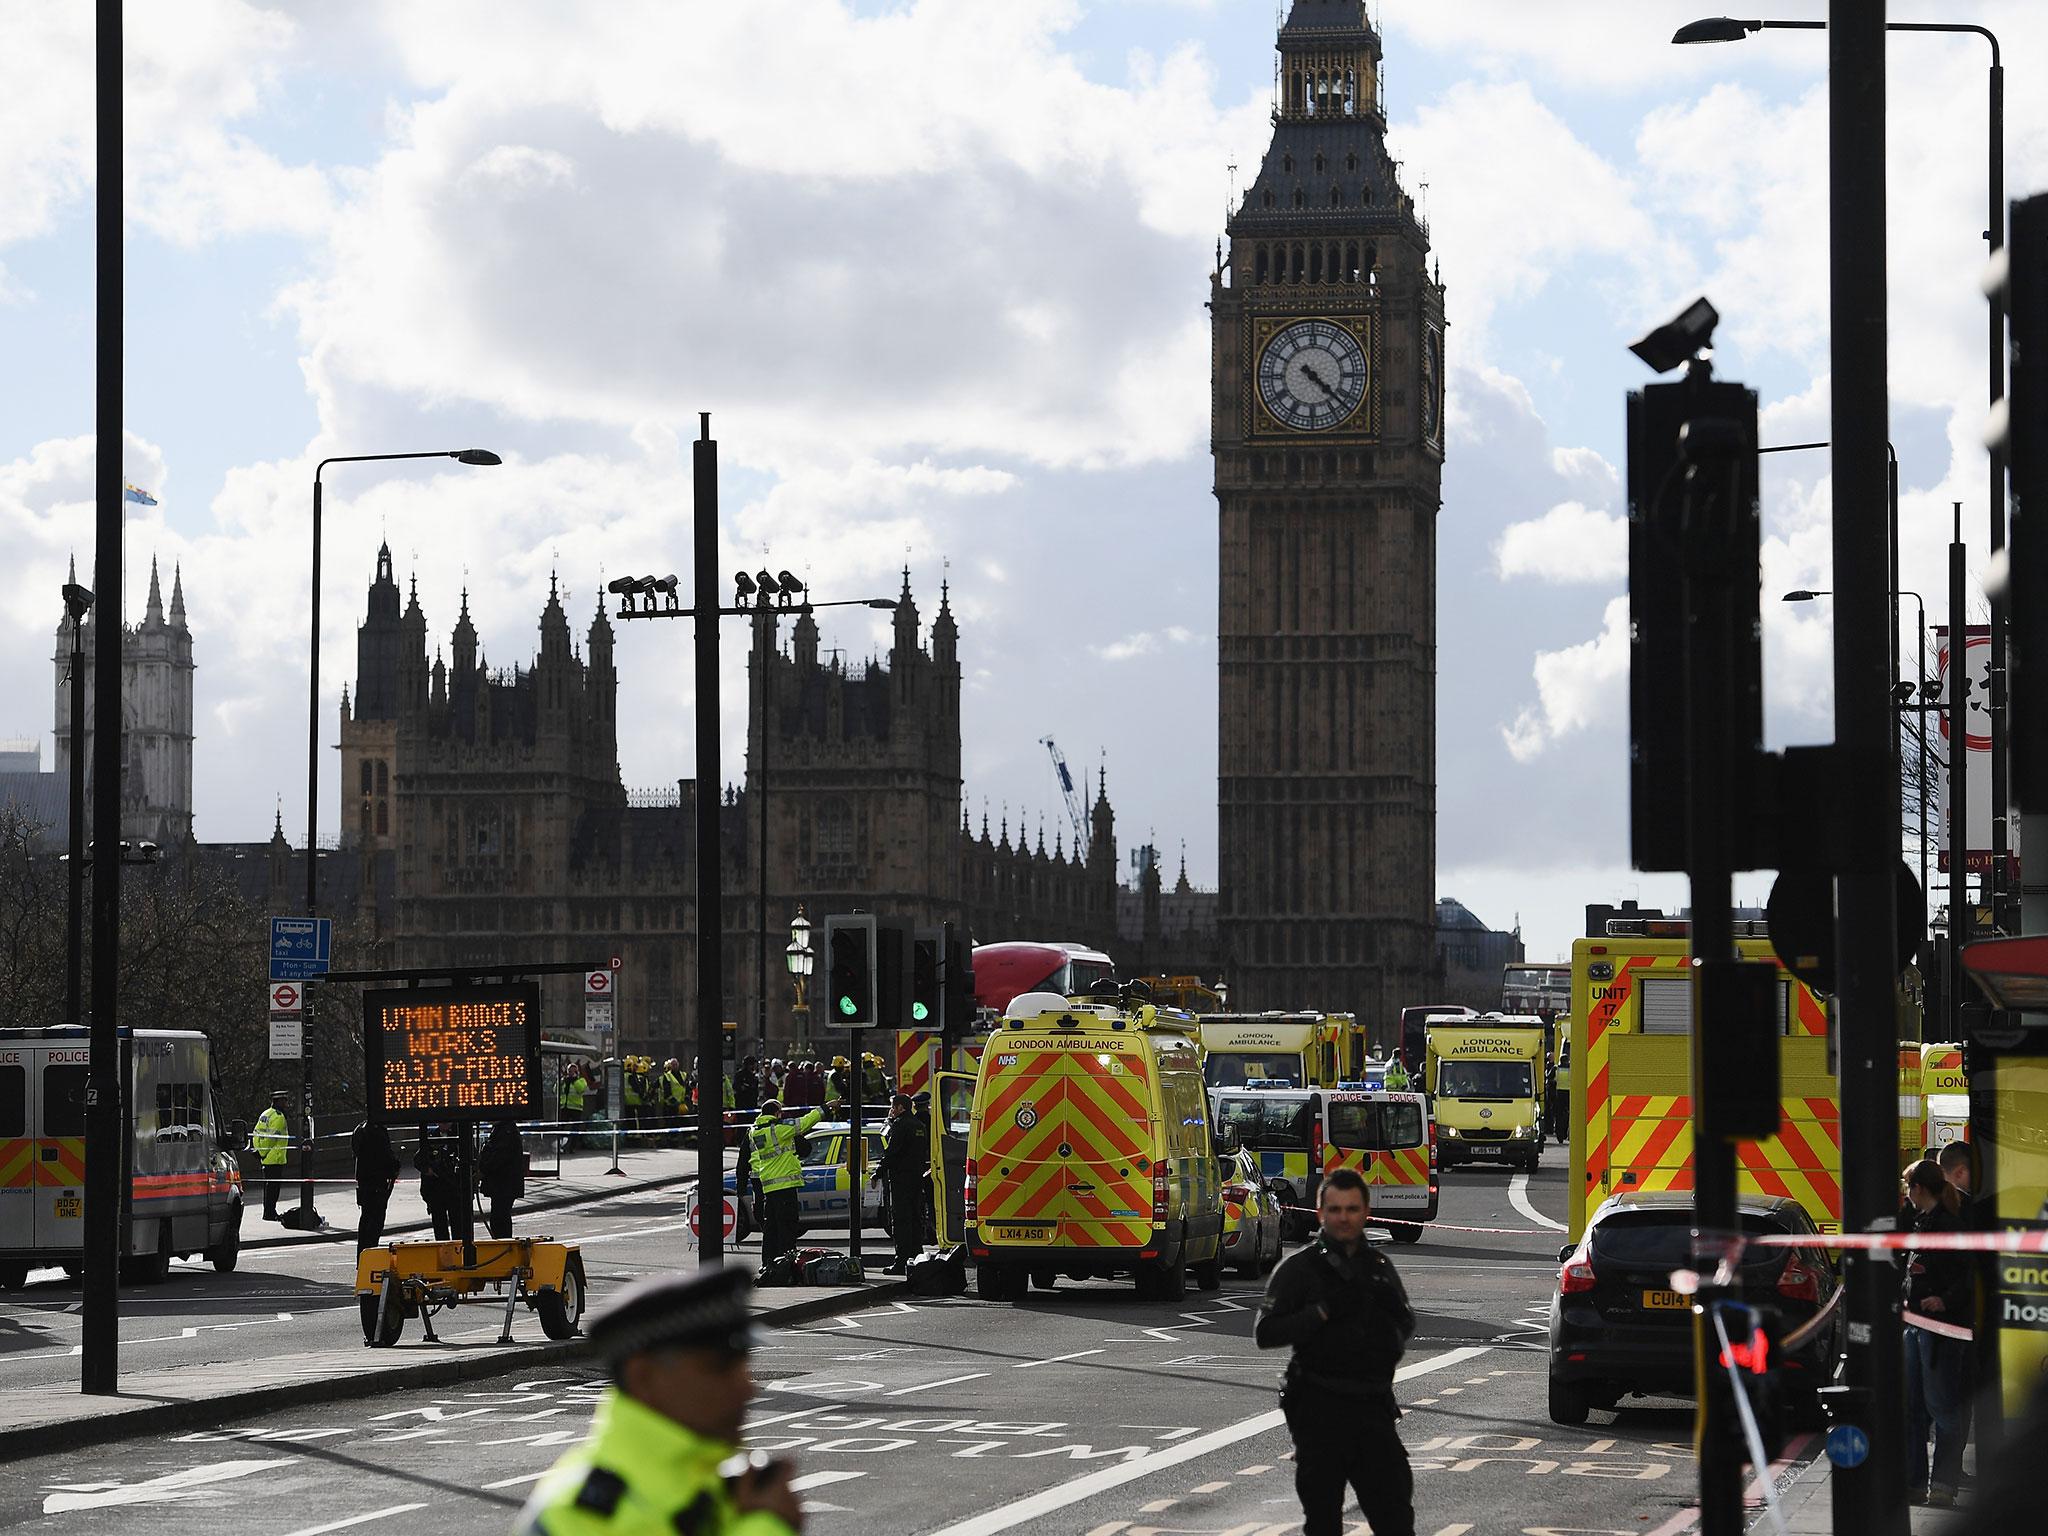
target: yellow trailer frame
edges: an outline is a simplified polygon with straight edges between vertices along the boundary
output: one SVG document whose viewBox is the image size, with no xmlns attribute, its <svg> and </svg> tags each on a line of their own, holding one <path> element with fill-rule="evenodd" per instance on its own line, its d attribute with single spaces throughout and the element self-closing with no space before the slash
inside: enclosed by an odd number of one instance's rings
<svg viewBox="0 0 2048 1536">
<path fill-rule="evenodd" d="M 587 1292 L 583 1263 L 576 1245 L 535 1237 L 462 1242 L 431 1239 L 400 1240 L 359 1253 L 355 1287 L 367 1347 L 388 1347 L 396 1343 L 409 1316 L 421 1317 L 427 1342 L 439 1342 L 432 1324 L 433 1313 L 496 1290 L 504 1295 L 504 1320 L 498 1343 L 510 1343 L 513 1311 L 521 1300 L 536 1313 L 547 1337 L 564 1341 L 579 1333 Z"/>
</svg>

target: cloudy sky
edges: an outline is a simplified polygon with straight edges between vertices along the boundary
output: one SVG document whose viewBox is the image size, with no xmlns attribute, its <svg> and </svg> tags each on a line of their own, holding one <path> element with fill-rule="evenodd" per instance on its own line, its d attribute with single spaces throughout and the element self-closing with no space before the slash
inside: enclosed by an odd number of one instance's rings
<svg viewBox="0 0 2048 1536">
<path fill-rule="evenodd" d="M 526 663 L 552 571 L 582 628 L 608 573 L 687 570 L 690 440 L 705 409 L 722 443 L 725 563 L 805 571 L 819 597 L 893 592 L 906 559 L 927 621 L 948 571 L 962 627 L 968 803 L 1055 836 L 1059 805 L 1040 737 L 1054 735 L 1078 768 L 1105 760 L 1125 849 L 1150 836 L 1201 885 L 1215 882 L 1215 518 L 1207 444 L 1206 286 L 1230 192 L 1249 184 L 1269 133 L 1272 0 L 833 0 L 284 4 L 156 0 L 128 11 L 127 474 L 161 504 L 131 511 L 127 612 L 138 614 L 151 558 L 181 563 L 197 642 L 197 826 L 202 839 L 264 837 L 278 802 L 302 826 L 308 508 L 312 465 L 325 455 L 487 445 L 504 468 L 329 471 L 323 712 L 333 719 L 376 543 L 386 536 L 444 639 L 464 583 L 491 663 Z M 1796 32 L 1683 50 L 1666 41 L 1699 0 L 1378 0 L 1394 153 L 1431 219 L 1450 315 L 1449 445 L 1440 528 L 1439 890 L 1560 955 L 1586 901 L 1680 893 L 1626 867 L 1623 394 L 1646 379 L 1624 344 L 1703 291 L 1724 313 L 1717 369 L 1762 391 L 1767 443 L 1827 436 L 1825 40 Z M 50 737 L 57 592 L 69 552 L 91 549 L 93 208 L 90 8 L 76 0 L 4 0 L 0 141 L 0 737 Z M 1986 48 L 1974 38 L 1897 39 L 1891 73 L 1892 436 L 1903 462 L 1904 579 L 1942 616 L 1949 502 L 1963 499 L 1980 570 L 1985 518 L 1983 258 Z M 1829 586 L 1830 494 L 1824 453 L 1767 460 L 1767 694 L 1773 746 L 1830 735 L 1829 607 L 1775 603 L 1783 589 Z M 636 787 L 689 774 L 694 702 L 676 628 L 620 634 L 623 774 Z M 2019 196 L 2048 186 L 2048 95 L 2008 91 L 2008 186 Z M 2048 11 L 2035 0 L 1978 0 L 2020 83 L 2048 71 Z M 882 614 L 830 620 L 826 639 L 858 659 L 887 642 Z M 729 742 L 740 740 L 744 693 L 734 664 L 722 696 Z M 1821 16 L 1817 0 L 1783 0 L 1777 15 Z"/>
</svg>

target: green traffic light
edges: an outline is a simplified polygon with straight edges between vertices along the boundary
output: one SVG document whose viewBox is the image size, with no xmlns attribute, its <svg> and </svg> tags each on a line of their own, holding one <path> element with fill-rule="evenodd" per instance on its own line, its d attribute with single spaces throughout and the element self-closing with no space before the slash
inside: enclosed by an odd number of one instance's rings
<svg viewBox="0 0 2048 1536">
<path fill-rule="evenodd" d="M 858 1008 L 854 999 L 849 996 L 841 996 L 839 1000 L 839 1008 L 843 1015 L 850 1017 L 858 1013 Z"/>
<path fill-rule="evenodd" d="M 921 1022 L 927 1019 L 929 1015 L 929 1011 L 926 1005 L 921 1002 L 913 1003 L 912 1013 L 915 1020 Z"/>
</svg>

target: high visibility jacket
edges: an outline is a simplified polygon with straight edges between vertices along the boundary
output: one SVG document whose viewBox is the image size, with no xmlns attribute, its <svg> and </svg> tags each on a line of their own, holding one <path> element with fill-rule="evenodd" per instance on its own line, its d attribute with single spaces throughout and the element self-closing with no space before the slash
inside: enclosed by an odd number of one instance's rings
<svg viewBox="0 0 2048 1536">
<path fill-rule="evenodd" d="M 623 1087 L 624 1103 L 629 1108 L 639 1108 L 643 1101 L 640 1077 L 636 1074 L 627 1074 L 624 1078 Z"/>
<path fill-rule="evenodd" d="M 267 1108 L 258 1118 L 252 1132 L 252 1145 L 263 1165 L 267 1167 L 282 1166 L 287 1162 L 289 1134 L 288 1122 L 284 1114 L 274 1105 Z"/>
<path fill-rule="evenodd" d="M 798 1149 L 802 1136 L 824 1119 L 822 1110 L 813 1109 L 792 1123 L 764 1114 L 758 1118 L 750 1133 L 751 1161 L 754 1175 L 765 1194 L 801 1185 L 802 1173 Z"/>
<path fill-rule="evenodd" d="M 704 1536 L 791 1536 L 791 1527 L 778 1516 L 762 1511 L 742 1513 L 735 1508 L 717 1467 L 737 1448 L 700 1436 L 612 1386 L 602 1395 L 589 1438 L 562 1458 L 539 1482 L 521 1514 L 520 1536 L 670 1536 L 681 1530 Z"/>
<path fill-rule="evenodd" d="M 729 1074 L 723 1078 L 723 1108 L 729 1110 L 736 1107 L 734 1086 L 731 1078 Z"/>
<path fill-rule="evenodd" d="M 687 1088 L 681 1076 L 673 1072 L 667 1072 L 661 1079 L 663 1102 L 670 1106 L 679 1108 L 687 1102 Z"/>
<path fill-rule="evenodd" d="M 573 1076 L 561 1088 L 561 1107 L 567 1113 L 579 1116 L 583 1114 L 586 1089 L 584 1079 L 580 1076 Z"/>
<path fill-rule="evenodd" d="M 1406 1091 L 1410 1086 L 1410 1077 L 1398 1057 L 1389 1062 L 1384 1078 L 1385 1087 L 1392 1091 Z"/>
</svg>

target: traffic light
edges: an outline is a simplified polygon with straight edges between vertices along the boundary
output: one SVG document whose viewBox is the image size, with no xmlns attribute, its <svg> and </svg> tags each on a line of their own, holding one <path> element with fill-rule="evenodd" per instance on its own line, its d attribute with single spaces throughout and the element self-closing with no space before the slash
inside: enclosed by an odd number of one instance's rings
<svg viewBox="0 0 2048 1536">
<path fill-rule="evenodd" d="M 825 925 L 825 947 L 827 958 L 827 1015 L 833 1025 L 844 1028 L 875 1027 L 878 1022 L 876 988 L 877 958 L 877 920 L 870 915 L 828 916 Z"/>
<path fill-rule="evenodd" d="M 909 1029 L 938 1030 L 944 1021 L 944 996 L 942 982 L 946 934 L 943 929 L 919 929 L 913 938 Z"/>
<path fill-rule="evenodd" d="M 828 916 L 824 927 L 827 984 L 825 1020 L 835 1027 L 849 1029 L 914 1027 L 910 1020 L 911 931 L 906 921 L 863 914 Z"/>
<path fill-rule="evenodd" d="M 945 951 L 942 1022 L 947 1031 L 957 1035 L 972 1028 L 976 1014 L 972 949 L 966 939 L 955 935 L 951 923 L 944 927 Z"/>
</svg>

